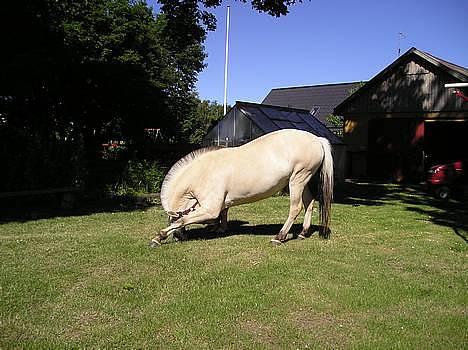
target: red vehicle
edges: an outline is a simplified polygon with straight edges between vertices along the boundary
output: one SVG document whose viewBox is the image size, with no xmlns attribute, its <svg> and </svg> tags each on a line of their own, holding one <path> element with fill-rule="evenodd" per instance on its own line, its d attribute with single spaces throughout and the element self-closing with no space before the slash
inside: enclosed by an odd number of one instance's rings
<svg viewBox="0 0 468 350">
<path fill-rule="evenodd" d="M 449 198 L 452 194 L 456 193 L 460 194 L 463 191 L 467 184 L 467 161 L 456 161 L 450 163 L 440 164 L 432 166 L 428 171 L 427 178 L 426 180 L 429 188 L 433 190 L 438 198 L 443 199 Z"/>
</svg>

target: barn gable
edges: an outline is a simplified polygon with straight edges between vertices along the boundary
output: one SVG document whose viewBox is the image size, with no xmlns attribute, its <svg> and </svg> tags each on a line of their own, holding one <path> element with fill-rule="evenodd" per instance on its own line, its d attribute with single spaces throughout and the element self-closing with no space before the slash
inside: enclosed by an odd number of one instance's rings
<svg viewBox="0 0 468 350">
<path fill-rule="evenodd" d="M 452 111 L 468 110 L 467 104 L 461 99 L 454 99 L 452 91 L 444 87 L 444 83 L 466 82 L 468 78 L 468 70 L 464 68 L 435 57 L 416 48 L 412 48 L 372 79 L 355 93 L 338 105 L 334 110 L 335 114 L 342 115 L 354 113 L 384 113 Z"/>
</svg>

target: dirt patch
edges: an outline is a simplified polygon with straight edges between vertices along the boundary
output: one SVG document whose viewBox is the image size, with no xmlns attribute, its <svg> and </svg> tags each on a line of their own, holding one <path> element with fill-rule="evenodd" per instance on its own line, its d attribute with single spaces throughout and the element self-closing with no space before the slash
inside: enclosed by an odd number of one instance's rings
<svg viewBox="0 0 468 350">
<path fill-rule="evenodd" d="M 331 314 L 323 313 L 314 314 L 309 312 L 303 311 L 294 313 L 292 317 L 295 324 L 300 328 L 309 330 L 316 329 L 321 329 L 323 328 L 328 329 L 335 326 L 341 320 L 339 320 Z"/>
<path fill-rule="evenodd" d="M 298 329 L 308 333 L 308 334 L 314 338 L 320 347 L 333 349 L 342 348 L 346 348 L 352 341 L 351 337 L 354 329 L 356 328 L 351 319 L 347 317 L 338 317 L 330 313 L 322 312 L 316 312 L 309 310 L 302 310 L 294 312 L 290 316 L 290 320 Z"/>
<path fill-rule="evenodd" d="M 255 339 L 257 343 L 264 345 L 268 345 L 269 348 L 279 348 L 279 346 L 274 344 L 278 344 L 274 331 L 271 326 L 262 323 L 256 320 L 248 320 L 246 321 L 242 321 L 239 325 L 240 330 L 246 333 L 251 336 Z"/>
<path fill-rule="evenodd" d="M 64 328 L 64 334 L 67 338 L 75 340 L 80 340 L 92 333 L 91 331 L 101 327 L 104 325 L 107 327 L 111 324 L 115 323 L 118 320 L 109 315 L 99 311 L 90 310 L 86 310 L 81 312 L 74 317 L 69 327 Z"/>
</svg>

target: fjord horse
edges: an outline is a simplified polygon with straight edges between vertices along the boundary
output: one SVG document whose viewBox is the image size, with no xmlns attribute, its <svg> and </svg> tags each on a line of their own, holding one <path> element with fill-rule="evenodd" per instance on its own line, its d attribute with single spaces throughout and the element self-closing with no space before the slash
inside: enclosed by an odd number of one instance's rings
<svg viewBox="0 0 468 350">
<path fill-rule="evenodd" d="M 170 170 L 164 180 L 161 191 L 161 203 L 170 220 L 170 225 L 162 230 L 151 242 L 151 246 L 157 246 L 172 233 L 183 228 L 187 225 L 201 223 L 219 223 L 222 229 L 227 229 L 227 210 L 231 207 L 264 199 L 275 194 L 289 184 L 290 203 L 289 216 L 278 234 L 271 241 L 276 244 L 281 244 L 286 238 L 293 223 L 304 205 L 305 211 L 303 229 L 299 237 L 306 237 L 310 228 L 314 202 L 313 194 L 308 184 L 314 174 L 320 170 L 320 181 L 318 197 L 322 233 L 329 232 L 330 214 L 333 191 L 333 161 L 330 144 L 327 139 L 316 136 L 308 132 L 294 129 L 284 129 L 267 134 L 239 147 L 225 148 L 206 148 L 194 151 L 177 162 Z"/>
</svg>

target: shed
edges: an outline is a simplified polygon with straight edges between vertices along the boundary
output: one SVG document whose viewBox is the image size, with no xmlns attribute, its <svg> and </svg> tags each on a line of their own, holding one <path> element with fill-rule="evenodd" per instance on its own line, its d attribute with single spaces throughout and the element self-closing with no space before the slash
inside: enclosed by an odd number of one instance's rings
<svg viewBox="0 0 468 350">
<path fill-rule="evenodd" d="M 421 180 L 427 168 L 435 163 L 468 158 L 468 102 L 456 95 L 454 91 L 445 87 L 445 83 L 468 83 L 468 69 L 436 57 L 413 47 L 392 63 L 334 109 L 334 113 L 344 117 L 344 129 L 343 140 L 347 146 L 347 177 L 369 177 L 388 179 L 399 181 L 410 180 Z M 462 88 L 461 95 L 467 95 L 466 88 Z"/>
<path fill-rule="evenodd" d="M 336 176 L 338 180 L 343 179 L 345 162 L 344 158 L 345 152 L 344 145 L 340 138 L 331 132 L 325 125 L 312 115 L 308 110 L 237 101 L 234 106 L 230 109 L 223 119 L 218 122 L 208 133 L 203 140 L 203 146 L 210 146 L 215 145 L 227 147 L 239 146 L 265 134 L 282 129 L 296 129 L 308 131 L 318 136 L 327 138 L 332 145 L 334 151 L 335 167 Z"/>
</svg>

